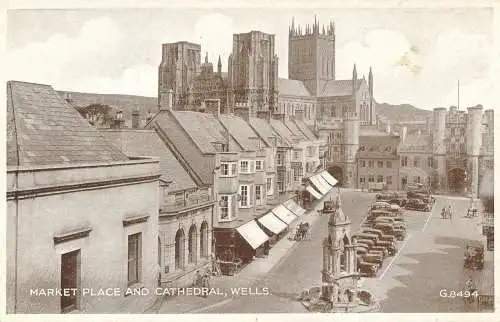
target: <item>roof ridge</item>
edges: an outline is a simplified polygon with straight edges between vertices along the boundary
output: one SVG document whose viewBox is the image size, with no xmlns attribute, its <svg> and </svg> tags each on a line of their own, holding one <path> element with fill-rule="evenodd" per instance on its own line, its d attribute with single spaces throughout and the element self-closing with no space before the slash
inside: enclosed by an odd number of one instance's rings
<svg viewBox="0 0 500 322">
<path fill-rule="evenodd" d="M 52 85 L 48 84 L 37 83 L 25 81 L 14 80 L 10 80 L 6 82 L 9 84 L 18 83 L 24 84 L 35 85 L 36 85 L 49 87 L 53 89 Z"/>
</svg>

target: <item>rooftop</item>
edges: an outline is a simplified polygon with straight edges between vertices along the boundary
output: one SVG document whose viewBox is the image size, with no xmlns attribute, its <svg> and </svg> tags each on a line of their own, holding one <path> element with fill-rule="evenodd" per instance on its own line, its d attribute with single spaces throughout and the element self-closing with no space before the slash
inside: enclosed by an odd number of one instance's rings
<svg viewBox="0 0 500 322">
<path fill-rule="evenodd" d="M 213 145 L 215 143 L 222 143 L 227 144 L 228 140 L 228 135 L 222 125 L 212 114 L 206 113 L 187 111 L 174 111 L 173 113 L 182 126 L 191 137 L 199 149 L 204 153 L 215 153 L 217 152 Z"/>
<path fill-rule="evenodd" d="M 318 139 L 316 136 L 308 126 L 307 124 L 300 120 L 295 120 L 295 123 L 305 136 L 310 140 L 314 140 Z"/>
<path fill-rule="evenodd" d="M 7 166 L 48 165 L 93 162 L 102 162 L 125 161 L 130 160 L 123 152 L 105 140 L 94 127 L 93 127 L 49 85 L 29 83 L 10 80 L 7 84 Z"/>
<path fill-rule="evenodd" d="M 397 136 L 393 134 L 389 134 L 385 131 L 383 131 L 379 129 L 375 126 L 370 125 L 366 126 L 360 126 L 360 136 L 386 136 L 384 137 L 393 136 Z"/>
<path fill-rule="evenodd" d="M 170 190 L 175 191 L 188 189 L 197 187 L 195 183 L 189 175 L 155 131 L 151 130 L 138 130 L 123 129 L 119 130 L 101 130 L 100 132 L 107 140 L 115 145 L 129 156 L 152 156 L 159 157 L 161 163 L 159 163 L 161 175 L 160 179 L 167 182 L 171 182 L 169 186 Z"/>
<path fill-rule="evenodd" d="M 220 116 L 220 120 L 234 138 L 243 149 L 247 151 L 255 151 L 259 150 L 264 146 L 258 142 L 263 143 L 256 132 L 255 132 L 243 118 L 236 116 L 224 114 Z"/>
<path fill-rule="evenodd" d="M 352 80 L 350 79 L 348 80 L 331 80 L 326 83 L 322 91 L 321 96 L 348 96 L 352 95 Z M 365 79 L 358 79 L 357 88 L 358 89 L 361 85 L 364 80 Z"/>
<path fill-rule="evenodd" d="M 307 89 L 302 81 L 298 80 L 294 80 L 282 78 L 278 78 L 278 88 L 280 95 L 300 96 L 305 97 L 311 97 L 310 93 Z"/>
<path fill-rule="evenodd" d="M 430 134 L 424 133 L 417 131 L 406 135 L 404 140 L 400 145 L 400 149 L 405 149 L 426 148 L 430 148 L 432 144 L 432 138 Z"/>
</svg>

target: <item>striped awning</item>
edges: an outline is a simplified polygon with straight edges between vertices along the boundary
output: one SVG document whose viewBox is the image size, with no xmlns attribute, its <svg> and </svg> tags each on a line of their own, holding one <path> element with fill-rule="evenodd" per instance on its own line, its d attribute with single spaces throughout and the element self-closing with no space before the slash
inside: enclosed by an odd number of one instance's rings
<svg viewBox="0 0 500 322">
<path fill-rule="evenodd" d="M 270 212 L 257 220 L 265 227 L 275 234 L 279 234 L 280 233 L 287 228 L 287 224 L 286 224 L 275 216 L 272 212 Z"/>
<path fill-rule="evenodd" d="M 317 199 L 321 199 L 322 197 L 321 193 L 320 193 L 310 185 L 308 185 L 307 187 L 306 185 L 306 190 L 314 197 Z"/>
<path fill-rule="evenodd" d="M 298 216 L 302 216 L 306 211 L 306 210 L 299 206 L 293 199 L 290 199 L 285 202 L 282 204 L 296 215 Z"/>
<path fill-rule="evenodd" d="M 313 184 L 316 189 L 323 195 L 327 194 L 331 188 L 331 186 L 325 187 L 325 185 L 321 179 L 320 180 L 321 176 L 317 175 L 314 176 L 309 178 L 310 180 Z"/>
<path fill-rule="evenodd" d="M 332 186 L 334 186 L 339 182 L 325 170 L 319 174 Z"/>
<path fill-rule="evenodd" d="M 255 220 L 251 220 L 236 229 L 240 235 L 244 238 L 253 249 L 256 249 L 268 240 L 268 237 L 264 231 L 260 228 Z"/>
<path fill-rule="evenodd" d="M 273 209 L 272 210 L 272 211 L 277 217 L 288 225 L 289 224 L 294 221 L 297 217 L 289 210 L 284 206 L 282 205 L 280 205 Z"/>
</svg>

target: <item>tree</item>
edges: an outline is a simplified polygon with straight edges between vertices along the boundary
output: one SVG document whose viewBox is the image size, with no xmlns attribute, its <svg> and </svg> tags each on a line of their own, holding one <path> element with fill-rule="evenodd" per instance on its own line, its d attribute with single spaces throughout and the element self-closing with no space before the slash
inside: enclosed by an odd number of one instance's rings
<svg viewBox="0 0 500 322">
<path fill-rule="evenodd" d="M 112 108 L 111 106 L 98 103 L 95 103 L 79 109 L 78 109 L 80 114 L 86 119 L 88 120 L 91 125 L 101 126 L 110 124 L 112 118 L 110 114 Z"/>
</svg>

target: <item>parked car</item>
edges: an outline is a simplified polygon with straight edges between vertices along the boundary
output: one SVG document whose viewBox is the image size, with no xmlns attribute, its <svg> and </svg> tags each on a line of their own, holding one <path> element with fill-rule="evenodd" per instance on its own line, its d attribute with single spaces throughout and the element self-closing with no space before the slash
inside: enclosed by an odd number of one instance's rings
<svg viewBox="0 0 500 322">
<path fill-rule="evenodd" d="M 361 239 L 356 239 L 356 243 L 360 245 L 364 245 L 367 250 L 371 249 L 374 245 L 375 247 L 375 242 L 373 240 L 365 239 L 359 238 Z"/>
<path fill-rule="evenodd" d="M 372 253 L 368 253 L 362 256 L 362 257 L 364 261 L 368 262 L 372 262 L 377 264 L 380 266 L 382 265 L 384 258 L 382 255 Z"/>
<path fill-rule="evenodd" d="M 369 182 L 368 185 L 368 192 L 373 192 L 387 190 L 387 186 L 386 183 L 382 182 Z"/>
<path fill-rule="evenodd" d="M 401 207 L 404 207 L 406 203 L 407 199 L 405 198 L 395 198 L 387 200 L 388 203 L 392 205 L 397 205 Z"/>
<path fill-rule="evenodd" d="M 431 205 L 428 203 L 427 203 L 420 199 L 409 199 L 406 204 L 405 207 L 405 209 L 412 210 L 423 211 L 427 212 L 431 210 Z"/>
<path fill-rule="evenodd" d="M 403 241 L 406 236 L 406 229 L 397 227 L 393 227 L 393 225 L 389 223 L 385 223 L 379 222 L 374 225 L 373 228 L 376 229 L 380 230 L 384 232 L 384 234 L 391 235 L 393 235 L 396 239 L 401 241 L 402 239 Z"/>
<path fill-rule="evenodd" d="M 377 201 L 373 203 L 372 203 L 370 207 L 370 210 L 383 209 L 390 209 L 390 203 L 383 201 Z"/>
<path fill-rule="evenodd" d="M 366 228 L 361 231 L 363 233 L 376 234 L 381 241 L 389 241 L 394 242 L 395 238 L 395 236 L 394 235 L 390 235 L 384 234 L 384 232 L 380 230 L 371 228 L 372 229 Z"/>
<path fill-rule="evenodd" d="M 389 200 L 402 197 L 402 196 L 400 193 L 396 192 L 389 192 L 385 193 L 380 193 L 376 195 L 376 200 L 379 201 L 379 200 L 382 201 Z"/>
<path fill-rule="evenodd" d="M 376 244 L 376 246 L 382 246 L 387 248 L 390 257 L 396 254 L 397 250 L 396 244 L 394 242 L 384 241 L 378 241 Z"/>
<path fill-rule="evenodd" d="M 377 264 L 364 261 L 361 256 L 357 256 L 357 266 L 359 270 L 360 275 L 364 277 L 372 277 L 376 276 L 379 267 Z"/>
<path fill-rule="evenodd" d="M 367 219 L 371 220 L 375 220 L 380 217 L 393 217 L 400 216 L 400 213 L 396 212 L 393 212 L 387 209 L 381 210 L 383 209 L 378 209 L 380 210 L 372 210 L 367 217 Z"/>
</svg>

